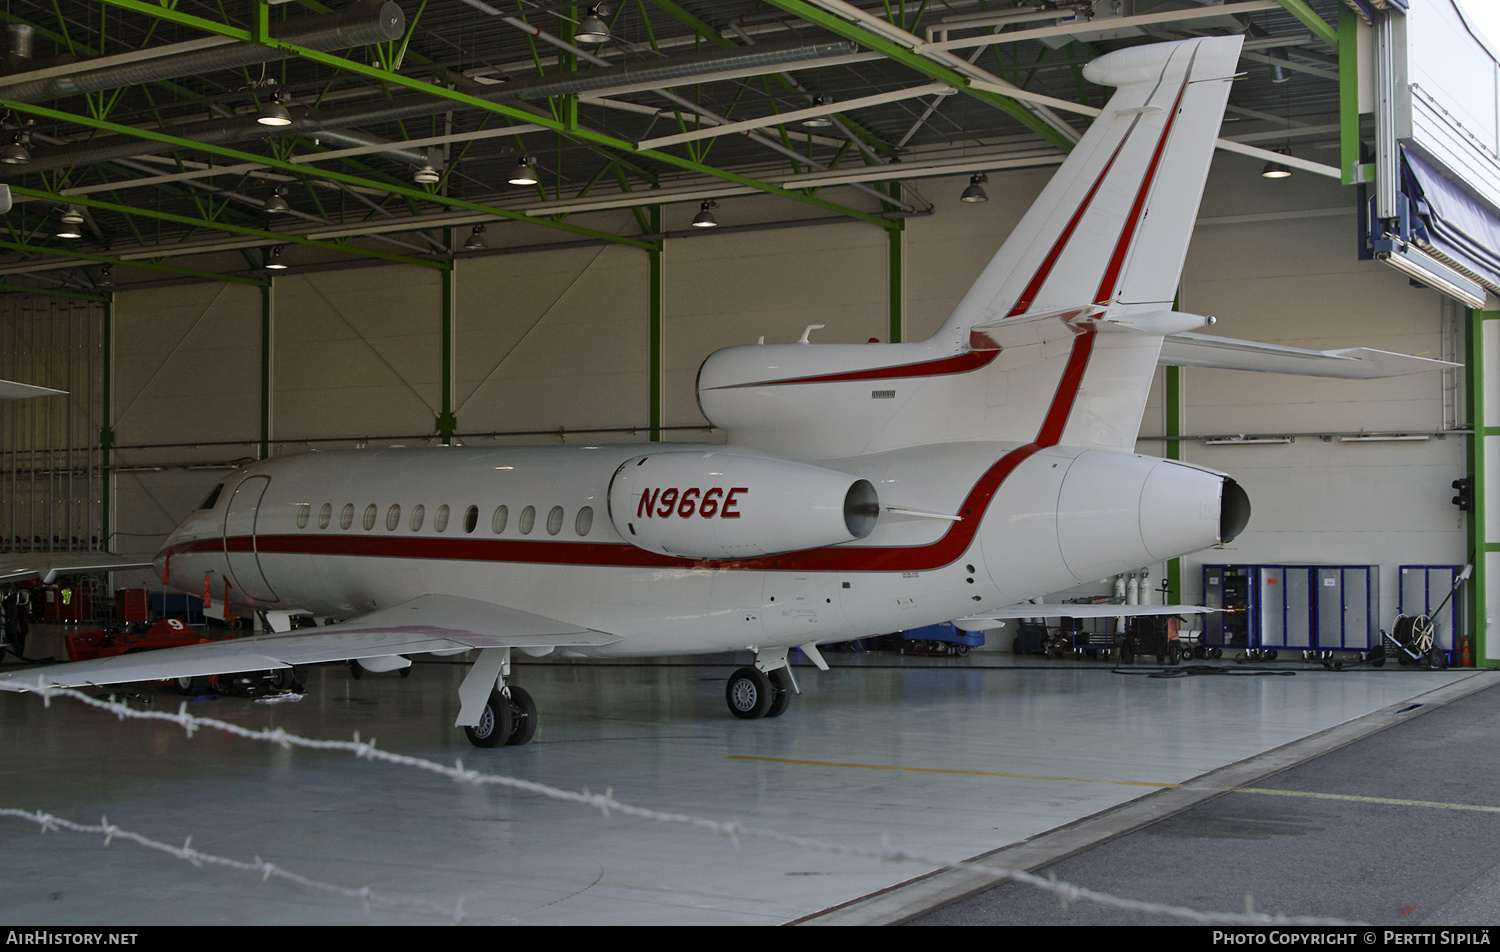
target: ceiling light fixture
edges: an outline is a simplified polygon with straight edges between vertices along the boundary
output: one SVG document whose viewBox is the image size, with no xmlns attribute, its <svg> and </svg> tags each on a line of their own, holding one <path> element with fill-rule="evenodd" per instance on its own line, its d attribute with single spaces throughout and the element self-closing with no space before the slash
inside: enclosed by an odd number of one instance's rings
<svg viewBox="0 0 1500 952">
<path fill-rule="evenodd" d="M 833 126 L 833 119 L 829 116 L 816 116 L 803 120 L 801 124 L 805 128 L 827 128 Z M 817 107 L 831 105 L 834 101 L 832 97 L 819 93 L 814 96 L 811 105 Z"/>
<path fill-rule="evenodd" d="M 718 203 L 712 199 L 702 202 L 700 212 L 695 216 L 691 223 L 693 227 L 702 228 L 710 228 L 717 227 L 718 223 L 711 210 L 718 207 Z"/>
<path fill-rule="evenodd" d="M 962 193 L 959 199 L 963 202 L 974 204 L 987 202 L 988 198 L 982 185 L 988 182 L 987 174 L 983 173 L 976 173 L 971 176 L 970 184 Z"/>
<path fill-rule="evenodd" d="M 516 168 L 509 179 L 509 184 L 525 186 L 538 184 L 539 180 L 534 159 L 523 156 L 519 160 Z"/>
<path fill-rule="evenodd" d="M 277 127 L 290 125 L 293 121 L 282 92 L 278 91 L 273 94 L 271 98 L 260 106 L 256 122 L 263 125 Z"/>
<path fill-rule="evenodd" d="M 602 17 L 607 11 L 602 4 L 595 4 L 578 24 L 573 39 L 577 42 L 595 45 L 604 43 L 610 39 L 609 27 L 603 21 Z"/>
<path fill-rule="evenodd" d="M 286 270 L 290 266 L 282 259 L 283 246 L 276 246 L 271 248 L 266 252 L 264 268 L 271 270 Z"/>
<path fill-rule="evenodd" d="M 0 149 L 0 163 L 11 165 L 21 165 L 28 164 L 31 160 L 31 156 L 23 143 L 25 137 L 23 133 L 16 132 L 9 143 Z"/>
<path fill-rule="evenodd" d="M 470 237 L 464 242 L 463 249 L 466 251 L 478 251 L 487 249 L 487 245 L 483 237 L 485 226 L 481 224 L 473 226 Z"/>
<path fill-rule="evenodd" d="M 82 226 L 84 222 L 84 217 L 77 206 L 70 205 L 61 217 L 61 226 L 56 233 L 56 237 L 67 239 L 78 239 L 83 237 Z"/>
<path fill-rule="evenodd" d="M 272 197 L 266 200 L 263 206 L 263 211 L 267 214 L 282 214 L 290 211 L 290 207 L 286 199 L 287 190 L 285 186 L 278 186 L 274 191 Z"/>
<path fill-rule="evenodd" d="M 1261 172 L 1262 178 L 1275 179 L 1279 179 L 1289 177 L 1293 174 L 1291 168 L 1284 163 L 1273 160 L 1266 163 Z"/>
</svg>

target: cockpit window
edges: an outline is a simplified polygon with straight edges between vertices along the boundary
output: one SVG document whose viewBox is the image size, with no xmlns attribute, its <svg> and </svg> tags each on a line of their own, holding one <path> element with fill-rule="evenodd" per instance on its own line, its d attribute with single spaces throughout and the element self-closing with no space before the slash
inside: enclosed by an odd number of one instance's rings
<svg viewBox="0 0 1500 952">
<path fill-rule="evenodd" d="M 214 508 L 218 499 L 224 488 L 225 484 L 221 483 L 215 486 L 199 506 L 197 510 L 208 510 Z"/>
</svg>

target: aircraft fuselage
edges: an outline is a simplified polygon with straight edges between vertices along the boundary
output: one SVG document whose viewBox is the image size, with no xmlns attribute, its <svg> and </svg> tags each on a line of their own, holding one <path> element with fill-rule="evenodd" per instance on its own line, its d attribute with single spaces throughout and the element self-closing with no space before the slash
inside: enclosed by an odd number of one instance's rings
<svg viewBox="0 0 1500 952">
<path fill-rule="evenodd" d="M 1161 543 L 1192 550 L 1217 542 L 1222 476 L 1192 467 L 1129 454 L 1019 444 L 967 443 L 916 447 L 819 465 L 871 481 L 883 504 L 929 514 L 903 517 L 885 510 L 871 535 L 855 542 L 746 558 L 685 558 L 647 550 L 623 538 L 609 512 L 609 487 L 621 465 L 644 454 L 757 455 L 725 446 L 668 444 L 318 452 L 251 465 L 228 479 L 211 508 L 196 511 L 169 539 L 157 559 L 158 569 L 179 590 L 223 599 L 240 610 L 291 610 L 341 620 L 433 592 L 493 600 L 520 610 L 620 636 L 623 640 L 587 653 L 609 656 L 704 652 L 837 641 L 944 621 L 1138 566 L 1168 554 Z M 751 516 L 758 498 L 782 488 L 752 480 L 716 494 L 695 486 L 661 486 L 630 515 L 657 519 L 718 520 Z M 1165 479 L 1183 482 L 1171 488 L 1171 509 L 1189 505 L 1180 492 L 1189 487 L 1203 497 L 1183 538 L 1160 543 L 1141 535 L 1143 490 Z M 1074 522 L 1087 525 L 1087 538 L 1069 539 Z"/>
</svg>

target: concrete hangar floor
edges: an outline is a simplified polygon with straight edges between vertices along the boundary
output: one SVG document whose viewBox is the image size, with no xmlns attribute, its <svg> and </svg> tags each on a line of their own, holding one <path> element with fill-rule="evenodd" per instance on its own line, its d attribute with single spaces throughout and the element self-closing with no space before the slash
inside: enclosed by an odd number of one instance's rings
<svg viewBox="0 0 1500 952">
<path fill-rule="evenodd" d="M 301 700 L 201 699 L 185 704 L 191 716 L 322 740 L 374 742 L 375 755 L 282 746 L 212 728 L 118 717 L 76 701 L 0 693 L 0 846 L 9 875 L 0 895 L 0 920 L 14 925 L 295 924 L 573 924 L 1182 923 L 1179 915 L 1059 899 L 1035 886 L 997 882 L 990 869 L 1023 869 L 1128 900 L 1212 912 L 1256 912 L 1385 924 L 1479 924 L 1500 922 L 1500 796 L 1492 778 L 1500 774 L 1500 681 L 1493 672 L 1386 667 L 1333 671 L 1300 660 L 1217 665 L 1220 675 L 1149 677 L 1162 668 L 979 652 L 962 659 L 832 654 L 833 671 L 796 668 L 803 694 L 779 720 L 737 721 L 724 709 L 724 683 L 734 659 L 653 664 L 527 663 L 515 669 L 542 711 L 538 738 L 527 747 L 475 750 L 452 725 L 462 664 L 418 663 L 409 678 L 312 668 Z M 177 714 L 182 697 L 142 693 L 129 702 L 134 709 Z M 29 654 L 61 653 L 61 630 L 34 628 Z M 435 772 L 462 763 L 471 783 Z M 970 860 L 981 872 L 940 867 Z"/>
</svg>

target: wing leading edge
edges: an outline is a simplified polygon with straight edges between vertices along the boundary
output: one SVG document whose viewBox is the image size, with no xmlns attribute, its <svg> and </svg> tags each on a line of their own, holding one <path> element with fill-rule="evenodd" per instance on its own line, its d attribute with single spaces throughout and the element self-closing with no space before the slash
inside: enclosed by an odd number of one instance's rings
<svg viewBox="0 0 1500 952">
<path fill-rule="evenodd" d="M 297 665 L 422 653 L 458 653 L 469 649 L 506 648 L 596 647 L 619 641 L 620 637 L 482 601 L 455 596 L 427 595 L 335 625 L 268 634 L 95 660 L 26 669 L 0 675 L 0 690 L 26 691 L 51 686 L 73 687 L 147 680 L 162 680 L 284 668 Z"/>
</svg>

